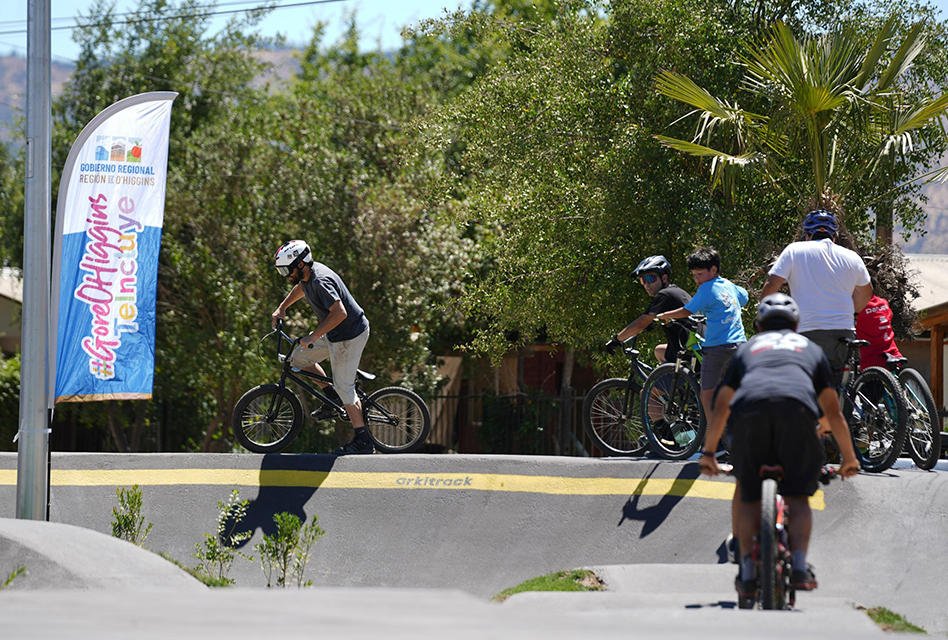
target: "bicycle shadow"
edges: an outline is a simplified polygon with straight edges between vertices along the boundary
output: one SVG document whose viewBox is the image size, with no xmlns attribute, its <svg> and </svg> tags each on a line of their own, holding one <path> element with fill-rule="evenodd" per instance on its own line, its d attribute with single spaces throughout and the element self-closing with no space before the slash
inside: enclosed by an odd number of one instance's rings
<svg viewBox="0 0 948 640">
<path fill-rule="evenodd" d="M 253 538 L 259 529 L 263 535 L 276 535 L 274 516 L 279 513 L 286 512 L 297 516 L 304 525 L 308 519 L 305 506 L 324 482 L 335 464 L 337 456 L 312 454 L 267 454 L 262 457 L 258 484 L 259 490 L 255 498 L 248 500 L 246 514 L 237 527 L 240 531 L 249 531 Z M 239 548 L 250 543 L 249 539 L 235 546 Z"/>
<path fill-rule="evenodd" d="M 639 506 L 642 497 L 652 476 L 660 466 L 656 464 L 649 473 L 642 478 L 634 490 L 632 495 L 622 509 L 622 517 L 616 526 L 621 526 L 626 520 L 643 522 L 640 539 L 647 537 L 661 526 L 673 510 L 683 499 L 700 475 L 700 469 L 698 463 L 686 463 L 681 469 L 667 492 L 662 496 L 657 504 L 644 508 Z"/>
</svg>

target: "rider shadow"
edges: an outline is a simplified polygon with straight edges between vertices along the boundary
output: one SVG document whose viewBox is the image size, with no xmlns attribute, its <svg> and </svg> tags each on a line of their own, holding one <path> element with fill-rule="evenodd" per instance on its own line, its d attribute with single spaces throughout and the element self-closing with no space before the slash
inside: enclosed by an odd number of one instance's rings
<svg viewBox="0 0 948 640">
<path fill-rule="evenodd" d="M 256 497 L 248 501 L 246 514 L 239 524 L 238 529 L 255 535 L 258 529 L 265 535 L 276 535 L 276 527 L 274 517 L 277 513 L 286 512 L 297 516 L 304 525 L 308 518 L 304 507 L 329 475 L 338 456 L 324 455 L 306 455 L 268 454 L 263 456 L 260 467 L 259 490 Z M 249 539 L 235 546 L 239 548 L 249 543 Z"/>
<path fill-rule="evenodd" d="M 662 496 L 657 504 L 647 507 L 638 507 L 650 478 L 659 467 L 655 465 L 649 474 L 642 478 L 634 490 L 632 495 L 622 509 L 622 516 L 617 526 L 621 526 L 626 520 L 639 521 L 643 522 L 640 538 L 645 538 L 659 528 L 664 522 L 671 512 L 683 499 L 700 475 L 700 469 L 697 464 L 692 463 L 683 465 L 678 475 L 674 480 L 670 489 Z"/>
</svg>

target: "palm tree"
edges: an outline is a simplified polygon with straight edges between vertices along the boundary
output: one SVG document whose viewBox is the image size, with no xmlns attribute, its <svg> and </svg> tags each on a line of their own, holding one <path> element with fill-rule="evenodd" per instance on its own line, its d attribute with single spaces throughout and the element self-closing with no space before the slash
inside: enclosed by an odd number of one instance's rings
<svg viewBox="0 0 948 640">
<path fill-rule="evenodd" d="M 907 72 L 925 45 L 922 23 L 914 24 L 895 49 L 896 20 L 893 16 L 882 26 L 869 47 L 864 46 L 853 24 L 845 24 L 823 35 L 799 38 L 784 23 L 777 22 L 763 41 L 749 44 L 741 61 L 746 71 L 741 86 L 754 105 L 763 105 L 761 114 L 746 110 L 736 104 L 715 97 L 682 74 L 669 71 L 660 73 L 655 82 L 660 93 L 691 105 L 695 109 L 682 117 L 699 116 L 695 137 L 690 141 L 656 135 L 665 146 L 690 154 L 711 159 L 712 187 L 720 187 L 733 200 L 743 176 L 764 177 L 793 202 L 820 201 L 829 193 L 844 197 L 858 181 L 870 177 L 888 181 L 909 171 L 911 179 L 899 186 L 891 186 L 874 206 L 877 218 L 877 233 L 891 241 L 891 223 L 882 219 L 899 189 L 917 180 L 948 179 L 948 168 L 918 176 L 907 157 L 918 143 L 918 130 L 939 119 L 948 110 L 948 93 L 936 98 L 912 96 L 907 88 Z"/>
</svg>

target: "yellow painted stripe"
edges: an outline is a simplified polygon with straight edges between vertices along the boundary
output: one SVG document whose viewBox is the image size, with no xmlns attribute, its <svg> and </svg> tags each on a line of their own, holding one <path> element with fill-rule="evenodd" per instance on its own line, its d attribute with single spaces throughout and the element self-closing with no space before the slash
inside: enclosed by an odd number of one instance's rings
<svg viewBox="0 0 948 640">
<path fill-rule="evenodd" d="M 333 472 L 285 470 L 219 469 L 137 469 L 115 470 L 71 470 L 53 469 L 51 477 L 52 486 L 154 486 L 199 485 L 298 487 L 349 489 L 396 489 L 421 490 L 442 489 L 580 496 L 603 495 L 633 496 L 667 496 L 730 500 L 734 492 L 733 483 L 704 480 L 660 479 L 592 478 L 498 474 L 371 472 Z M 0 470 L 0 485 L 16 485 L 16 470 Z M 811 507 L 821 510 L 825 508 L 824 493 L 819 491 L 811 499 Z"/>
</svg>

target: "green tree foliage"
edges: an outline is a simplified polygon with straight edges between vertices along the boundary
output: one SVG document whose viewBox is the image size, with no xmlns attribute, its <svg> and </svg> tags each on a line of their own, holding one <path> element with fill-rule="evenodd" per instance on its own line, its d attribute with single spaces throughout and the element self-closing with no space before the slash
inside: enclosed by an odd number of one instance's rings
<svg viewBox="0 0 948 640">
<path fill-rule="evenodd" d="M 20 356 L 18 353 L 8 358 L 0 356 L 0 451 L 16 451 L 16 445 L 13 440 L 19 428 L 18 422 L 20 395 Z"/>
<path fill-rule="evenodd" d="M 730 11 L 716 3 L 695 1 L 685 3 L 621 2 L 607 6 L 582 2 L 560 3 L 556 20 L 537 24 L 474 14 L 454 30 L 486 30 L 505 39 L 511 55 L 468 91 L 421 125 L 426 145 L 463 146 L 452 180 L 443 186 L 443 196 L 465 198 L 463 224 L 480 226 L 489 234 L 484 248 L 492 260 L 490 272 L 466 293 L 465 311 L 483 317 L 488 327 L 479 334 L 476 346 L 497 355 L 506 349 L 505 332 L 516 329 L 525 341 L 544 331 L 553 342 L 587 347 L 612 334 L 646 303 L 644 293 L 629 276 L 637 262 L 649 254 L 664 253 L 683 272 L 683 257 L 699 243 L 715 243 L 727 259 L 774 238 L 765 231 L 752 240 L 737 232 L 753 212 L 745 211 L 739 216 L 727 216 L 720 201 L 709 197 L 699 173 L 690 163 L 662 149 L 651 137 L 668 123 L 669 105 L 650 88 L 654 74 L 664 65 L 700 70 L 705 81 L 725 91 L 736 89 L 728 55 L 740 30 Z"/>
<path fill-rule="evenodd" d="M 920 130 L 930 125 L 936 126 L 948 107 L 948 94 L 919 94 L 908 79 L 914 60 L 925 51 L 924 22 L 911 23 L 899 39 L 899 19 L 893 15 L 868 39 L 855 22 L 844 22 L 823 33 L 797 36 L 789 25 L 777 22 L 764 37 L 746 44 L 740 58 L 743 69 L 742 96 L 751 106 L 742 108 L 737 101 L 717 98 L 682 72 L 664 71 L 655 79 L 660 92 L 690 105 L 698 119 L 698 128 L 691 142 L 663 135 L 658 138 L 670 147 L 700 157 L 709 158 L 713 185 L 721 188 L 732 198 L 741 184 L 740 174 L 750 171 L 753 178 L 767 180 L 801 209 L 808 200 L 820 201 L 826 193 L 849 197 L 860 183 L 878 185 L 875 199 L 861 202 L 863 209 L 875 204 L 878 224 L 891 231 L 891 206 L 898 181 L 914 182 L 916 166 L 940 157 L 945 142 L 916 153 Z M 801 161 L 807 170 L 796 170 Z M 865 187 L 859 195 L 868 196 Z"/>
<path fill-rule="evenodd" d="M 609 3 L 561 1 L 555 19 L 535 21 L 476 14 L 441 24 L 458 38 L 475 32 L 481 40 L 497 39 L 509 54 L 473 86 L 419 125 L 425 143 L 454 156 L 451 179 L 441 183 L 439 197 L 464 201 L 460 224 L 480 227 L 487 235 L 484 245 L 491 269 L 466 290 L 463 308 L 486 322 L 474 345 L 497 356 L 509 347 L 505 338 L 515 330 L 523 341 L 542 334 L 554 342 L 585 348 L 599 343 L 646 308 L 646 294 L 628 275 L 643 256 L 662 253 L 672 261 L 679 284 L 691 289 L 684 277 L 684 257 L 699 245 L 714 245 L 722 252 L 724 273 L 756 289 L 768 259 L 791 239 L 799 223 L 799 206 L 766 181 L 745 180 L 728 198 L 707 188 L 707 161 L 661 148 L 656 136 L 686 140 L 695 134 L 679 104 L 655 91 L 655 78 L 663 72 L 684 74 L 732 109 L 745 108 L 751 125 L 774 97 L 744 103 L 745 42 L 761 41 L 779 18 L 793 34 L 816 34 L 847 17 L 862 15 L 879 29 L 883 23 L 880 9 L 843 1 L 796 4 L 777 2 L 662 1 L 624 0 Z M 913 104 L 933 104 L 931 92 L 944 85 L 936 63 L 942 52 L 887 51 L 885 59 L 914 57 L 916 63 L 903 95 Z M 872 202 L 893 186 L 862 180 L 850 217 L 857 231 L 866 230 Z M 898 5 L 892 41 L 905 41 L 911 24 L 927 10 L 907 3 Z M 909 161 L 921 163 L 939 151 L 931 129 L 909 129 L 925 143 Z M 798 180 L 806 171 L 806 156 L 800 151 L 780 159 L 788 177 Z M 938 42 L 943 28 L 926 23 L 926 35 Z M 871 43 L 869 28 L 853 35 L 855 41 Z M 903 223 L 920 211 L 905 203 Z M 708 122 L 708 131 L 720 129 L 718 120 Z M 836 160 L 857 163 L 854 155 Z M 779 138 L 763 142 L 786 146 Z"/>
<path fill-rule="evenodd" d="M 25 187 L 25 181 L 22 169 L 23 165 L 4 143 L 0 142 L 0 267 L 11 267 L 22 268 L 23 237 L 24 221 L 23 214 Z"/>
<path fill-rule="evenodd" d="M 109 404 L 107 415 L 115 450 L 137 450 L 143 441 L 135 434 L 160 420 L 167 427 L 163 440 L 194 450 L 230 450 L 232 407 L 244 391 L 272 376 L 275 362 L 268 350 L 258 359 L 258 339 L 269 330 L 270 314 L 288 290 L 270 263 L 275 249 L 288 239 L 303 238 L 313 246 L 315 257 L 339 272 L 367 311 L 373 334 L 362 366 L 382 374 L 412 372 L 409 384 L 433 386 L 431 346 L 458 325 L 439 310 L 460 293 L 459 277 L 476 258 L 475 243 L 450 224 L 442 223 L 424 196 L 424 188 L 440 170 L 440 155 L 404 155 L 410 132 L 406 125 L 444 98 L 424 74 L 416 74 L 419 42 L 393 60 L 376 52 L 359 52 L 356 26 L 335 45 L 323 46 L 319 28 L 301 57 L 299 74 L 286 83 L 265 84 L 256 52 L 267 42 L 247 33 L 263 13 L 251 12 L 214 37 L 207 34 L 206 5 L 187 0 L 176 7 L 159 0 L 142 0 L 136 13 L 161 19 L 115 24 L 108 4 L 94 6 L 89 26 L 78 33 L 82 49 L 76 73 L 55 105 L 57 152 L 63 159 L 78 129 L 104 107 L 121 97 L 149 90 L 179 91 L 172 112 L 168 191 L 159 267 L 155 402 L 145 408 L 128 402 Z M 316 320 L 303 302 L 291 314 L 292 329 L 298 334 L 313 327 Z"/>
</svg>

